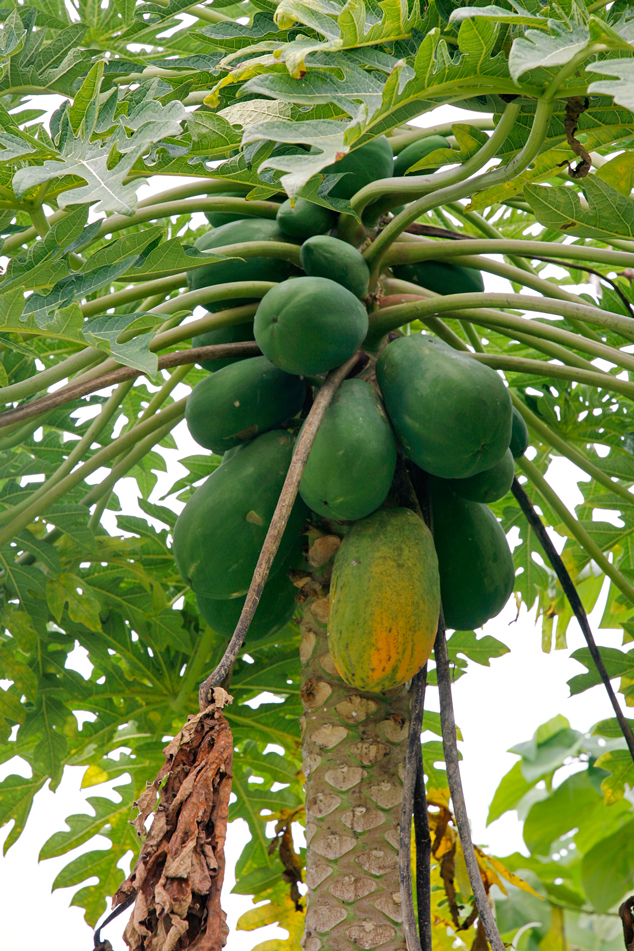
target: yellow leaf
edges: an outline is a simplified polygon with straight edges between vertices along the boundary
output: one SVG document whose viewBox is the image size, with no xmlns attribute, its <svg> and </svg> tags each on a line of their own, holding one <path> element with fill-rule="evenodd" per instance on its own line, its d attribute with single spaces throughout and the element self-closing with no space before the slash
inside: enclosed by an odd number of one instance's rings
<svg viewBox="0 0 634 951">
<path fill-rule="evenodd" d="M 87 768 L 82 779 L 81 788 L 87 788 L 109 780 L 111 778 L 109 774 L 98 765 L 92 765 Z"/>
<path fill-rule="evenodd" d="M 506 868 L 498 859 L 493 856 L 486 856 L 487 859 L 503 878 L 505 878 L 508 882 L 524 891 L 529 893 L 537 897 L 541 900 L 544 900 L 542 895 L 537 892 L 526 882 L 517 875 Z"/>
</svg>

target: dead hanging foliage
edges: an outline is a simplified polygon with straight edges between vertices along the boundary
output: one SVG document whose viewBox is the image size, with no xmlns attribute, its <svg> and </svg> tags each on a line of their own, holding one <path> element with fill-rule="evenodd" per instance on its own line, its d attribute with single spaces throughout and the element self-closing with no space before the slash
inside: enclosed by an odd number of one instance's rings
<svg viewBox="0 0 634 951">
<path fill-rule="evenodd" d="M 572 150 L 581 160 L 575 167 L 567 161 L 561 162 L 560 167 L 567 164 L 570 177 L 574 179 L 580 179 L 586 177 L 592 168 L 592 160 L 590 155 L 580 142 L 576 138 L 579 117 L 589 108 L 589 98 L 572 97 L 567 100 L 565 113 L 564 128 L 567 142 Z"/>
<path fill-rule="evenodd" d="M 133 870 L 114 896 L 113 905 L 117 906 L 135 895 L 133 911 L 124 933 L 125 942 L 134 951 L 218 951 L 225 947 L 228 931 L 220 900 L 225 867 L 224 850 L 232 775 L 233 742 L 231 730 L 221 708 L 233 699 L 221 688 L 213 688 L 213 704 L 190 719 L 165 749 L 165 764 L 136 804 L 140 810 L 134 825 L 144 844 Z M 159 801 L 150 829 L 146 836 L 145 822 L 155 808 L 158 795 Z"/>
</svg>

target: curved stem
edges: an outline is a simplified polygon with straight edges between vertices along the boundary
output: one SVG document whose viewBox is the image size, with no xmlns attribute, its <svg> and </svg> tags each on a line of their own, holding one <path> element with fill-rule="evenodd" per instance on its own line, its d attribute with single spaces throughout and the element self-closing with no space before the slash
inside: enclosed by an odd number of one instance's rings
<svg viewBox="0 0 634 951">
<path fill-rule="evenodd" d="M 87 394 L 125 380 L 134 380 L 144 373 L 137 368 L 121 367 L 112 372 L 71 384 L 38 400 L 0 414 L 0 428 L 49 411 L 53 408 L 75 400 Z M 258 355 L 260 351 L 257 343 L 248 341 L 243 343 L 230 343 L 194 348 L 184 351 L 179 351 L 158 357 L 158 370 L 209 360 L 220 359 L 227 356 Z M 156 395 L 157 399 L 163 394 L 167 395 L 170 380 Z"/>
<path fill-rule="evenodd" d="M 527 141 L 521 151 L 504 166 L 450 186 L 436 190 L 430 195 L 415 201 L 394 218 L 364 253 L 372 272 L 376 274 L 383 255 L 401 232 L 421 215 L 437 206 L 469 196 L 491 186 L 510 180 L 523 171 L 538 153 L 546 137 L 553 106 L 540 100 L 537 105 L 535 116 Z M 486 159 L 478 165 L 479 169 L 496 154 L 515 121 L 516 113 L 508 110 L 510 106 L 516 105 L 519 113 L 519 102 L 510 103 L 495 131 L 481 151 L 461 167 L 467 169 L 479 156 L 486 155 Z M 501 126 L 502 130 L 500 136 L 496 135 Z"/>
<path fill-rule="evenodd" d="M 582 298 L 546 280 L 535 273 L 531 267 L 521 268 L 485 257 L 465 254 L 459 262 L 461 266 L 477 269 L 503 277 L 512 282 L 535 290 L 548 298 L 566 300 L 584 305 L 588 303 Z M 443 261 L 444 243 L 421 241 L 419 247 L 416 242 L 396 242 L 385 256 L 384 263 L 391 266 L 396 264 L 417 263 L 421 260 L 429 260 L 426 247 L 430 242 L 440 248 L 433 260 Z M 424 258 L 419 258 L 419 253 L 424 254 Z M 502 247 L 499 252 L 503 253 Z"/>
<path fill-rule="evenodd" d="M 442 172 L 417 176 L 413 175 L 395 179 L 384 179 L 376 181 L 359 190 L 350 202 L 355 212 L 360 215 L 369 204 L 382 198 L 387 192 L 402 202 L 413 199 L 422 200 L 421 196 L 433 191 L 442 190 L 460 183 L 479 170 L 493 157 L 510 133 L 520 112 L 519 100 L 507 104 L 500 120 L 487 141 L 477 153 L 458 167 Z M 420 215 L 418 211 L 410 221 L 414 221 Z"/>
<path fill-rule="evenodd" d="M 389 140 L 393 150 L 394 154 L 398 154 L 406 147 L 412 143 L 433 135 L 443 136 L 445 137 L 451 135 L 453 131 L 453 127 L 456 123 L 455 120 L 450 122 L 438 124 L 430 127 L 420 128 L 416 128 L 389 136 Z M 469 124 L 475 128 L 485 131 L 492 131 L 495 127 L 492 117 L 488 117 L 469 118 Z"/>
<path fill-rule="evenodd" d="M 13 507 L 0 513 L 0 525 L 15 517 L 44 495 L 48 490 L 68 474 L 78 464 L 117 410 L 135 381 L 131 379 L 120 384 L 103 406 L 100 413 L 93 421 L 82 438 L 76 443 L 66 459 L 53 474 L 26 499 Z"/>
<path fill-rule="evenodd" d="M 0 529 L 0 545 L 7 543 L 33 520 L 39 516 L 92 473 L 135 444 L 141 439 L 170 422 L 173 426 L 184 414 L 186 398 L 174 403 L 161 413 L 120 437 L 96 453 L 87 461 L 63 478 L 38 500 L 30 505 L 2 529 Z"/>
<path fill-rule="evenodd" d="M 457 202 L 452 202 L 446 206 L 451 212 L 454 215 L 464 222 L 472 225 L 486 237 L 503 241 L 505 240 L 504 235 L 482 216 L 474 211 L 467 211 L 464 206 Z M 514 255 L 507 255 L 508 259 L 516 267 L 533 274 L 536 273 L 530 264 L 522 258 Z"/>
<path fill-rule="evenodd" d="M 518 254 L 530 260 L 537 251 L 537 260 L 544 254 L 550 257 L 577 260 L 584 262 L 590 261 L 612 267 L 634 267 L 634 253 L 611 250 L 578 244 L 562 244 L 555 242 L 528 240 L 504 239 L 503 247 L 498 239 L 485 239 L 471 238 L 467 240 L 447 242 L 442 245 L 443 259 L 458 258 L 466 255 L 485 254 Z M 439 246 L 437 242 L 430 241 L 425 243 L 425 249 L 420 248 L 418 260 L 432 259 L 438 256 Z"/>
<path fill-rule="evenodd" d="M 298 492 L 299 485 L 314 441 L 325 414 L 339 386 L 359 360 L 360 354 L 356 353 L 339 368 L 331 371 L 317 394 L 295 445 L 293 456 L 276 508 L 270 523 L 237 626 L 220 663 L 199 687 L 199 706 L 203 711 L 210 702 L 212 688 L 222 683 L 231 669 L 241 647 L 254 614 Z"/>
<path fill-rule="evenodd" d="M 500 936 L 494 916 L 486 894 L 472 841 L 459 767 L 459 757 L 456 739 L 456 729 L 451 691 L 451 678 L 445 633 L 444 622 L 441 615 L 434 651 L 440 704 L 442 737 L 445 762 L 453 807 L 464 858 L 480 920 L 492 951 L 505 951 L 505 947 Z"/>
<path fill-rule="evenodd" d="M 634 383 L 624 381 L 599 371 L 593 372 L 528 358 L 510 357 L 492 354 L 470 353 L 471 358 L 478 360 L 495 369 L 545 378 L 567 380 L 565 381 L 584 383 L 611 392 L 621 393 L 630 399 L 634 399 Z"/>
<path fill-rule="evenodd" d="M 130 216 L 114 215 L 105 219 L 100 230 L 91 243 L 118 231 L 144 223 L 148 221 L 177 215 L 208 211 L 234 213 L 243 213 L 244 217 L 255 216 L 268 219 L 275 218 L 280 203 L 256 200 L 247 202 L 244 198 L 216 196 L 193 198 L 176 198 L 158 203 L 155 198 L 152 204 L 145 204 Z"/>
<path fill-rule="evenodd" d="M 113 293 L 109 293 L 79 305 L 83 317 L 89 317 L 126 304 L 152 296 L 160 293 L 166 295 L 187 286 L 187 279 L 181 272 L 175 275 L 143 282 L 143 284 L 127 288 Z"/>
<path fill-rule="evenodd" d="M 615 493 L 631 504 L 633 496 L 627 488 L 619 483 L 614 481 L 604 472 L 569 442 L 561 437 L 534 414 L 513 391 L 509 390 L 512 401 L 525 420 L 527 424 L 537 435 L 542 442 L 557 450 L 570 461 L 584 471 L 592 478 L 611 492 Z"/>
<path fill-rule="evenodd" d="M 24 399 L 76 373 L 89 367 L 94 363 L 101 362 L 104 358 L 104 354 L 96 348 L 91 347 L 74 354 L 59 363 L 28 378 L 0 389 L 0 402 L 4 404 Z"/>
<path fill-rule="evenodd" d="M 537 537 L 558 578 L 584 636 L 593 661 L 606 691 L 631 755 L 634 762 L 634 734 L 629 722 L 625 717 L 612 687 L 610 678 L 593 635 L 585 609 L 573 581 L 524 489 L 515 476 L 512 487 L 512 492 L 527 520 Z"/>
<path fill-rule="evenodd" d="M 522 470 L 553 511 L 561 520 L 576 541 L 597 564 L 632 604 L 634 604 L 634 588 L 610 562 L 583 527 L 569 510 L 550 486 L 534 464 L 523 456 L 515 462 Z"/>
<path fill-rule="evenodd" d="M 444 295 L 440 298 L 410 302 L 376 311 L 370 315 L 370 327 L 367 338 L 370 345 L 379 340 L 386 334 L 415 319 L 423 319 L 428 316 L 439 315 L 450 311 L 457 312 L 463 309 L 475 309 L 496 307 L 528 310 L 548 314 L 555 314 L 567 318 L 573 318 L 617 332 L 628 340 L 634 341 L 634 323 L 632 319 L 590 305 L 524 295 L 489 293 Z"/>
</svg>

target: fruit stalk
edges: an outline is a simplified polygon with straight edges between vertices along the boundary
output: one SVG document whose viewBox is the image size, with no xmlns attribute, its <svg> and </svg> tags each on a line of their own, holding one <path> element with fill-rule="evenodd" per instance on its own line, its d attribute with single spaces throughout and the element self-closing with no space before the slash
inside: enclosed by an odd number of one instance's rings
<svg viewBox="0 0 634 951">
<path fill-rule="evenodd" d="M 316 397 L 296 444 L 291 463 L 274 513 L 270 523 L 237 626 L 220 663 L 199 687 L 199 701 L 201 710 L 205 708 L 213 694 L 211 688 L 222 684 L 231 669 L 241 647 L 256 609 L 298 492 L 300 482 L 314 441 L 325 414 L 339 386 L 361 357 L 356 353 L 336 370 L 331 371 Z"/>
</svg>

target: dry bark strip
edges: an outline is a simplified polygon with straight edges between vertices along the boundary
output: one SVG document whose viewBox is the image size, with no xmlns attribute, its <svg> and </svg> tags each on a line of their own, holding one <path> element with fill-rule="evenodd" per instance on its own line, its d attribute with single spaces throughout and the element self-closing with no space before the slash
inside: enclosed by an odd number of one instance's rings
<svg viewBox="0 0 634 951">
<path fill-rule="evenodd" d="M 276 554 L 298 492 L 300 482 L 313 444 L 319 428 L 339 386 L 353 370 L 363 355 L 359 351 L 343 364 L 330 372 L 316 397 L 296 443 L 292 460 L 274 513 L 269 526 L 237 626 L 220 663 L 199 687 L 199 703 L 201 711 L 209 701 L 209 693 L 211 688 L 224 682 L 234 664 L 256 610 L 273 561 Z"/>
<path fill-rule="evenodd" d="M 159 803 L 136 864 L 113 898 L 116 907 L 136 895 L 132 914 L 124 933 L 126 944 L 135 951 L 220 951 L 226 944 L 228 930 L 220 902 L 225 867 L 224 850 L 232 775 L 233 742 L 230 727 L 221 709 L 232 699 L 222 688 L 215 688 L 211 705 L 188 721 L 165 749 L 165 764 L 137 802 L 139 813 L 134 825 L 140 837 L 145 836 L 145 821 L 155 809 L 158 794 Z"/>
</svg>

